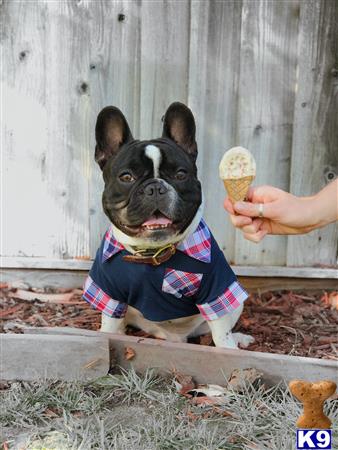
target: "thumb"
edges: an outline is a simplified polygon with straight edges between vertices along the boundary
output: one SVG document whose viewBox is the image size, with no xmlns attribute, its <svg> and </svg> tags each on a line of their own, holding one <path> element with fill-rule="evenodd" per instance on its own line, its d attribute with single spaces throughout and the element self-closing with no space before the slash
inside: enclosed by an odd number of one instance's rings
<svg viewBox="0 0 338 450">
<path fill-rule="evenodd" d="M 263 217 L 273 219 L 277 216 L 275 206 L 273 202 L 267 203 L 262 203 L 240 202 L 236 202 L 234 205 L 234 209 L 238 214 L 250 217 L 259 217 L 260 204 L 264 205 L 263 206 Z"/>
</svg>

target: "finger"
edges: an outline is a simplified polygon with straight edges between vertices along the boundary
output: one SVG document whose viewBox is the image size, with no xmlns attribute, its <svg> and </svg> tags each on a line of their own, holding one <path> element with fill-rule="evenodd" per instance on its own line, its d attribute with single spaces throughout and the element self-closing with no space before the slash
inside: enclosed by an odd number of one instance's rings
<svg viewBox="0 0 338 450">
<path fill-rule="evenodd" d="M 253 203 L 268 203 L 279 199 L 287 194 L 280 189 L 273 186 L 265 185 L 260 185 L 262 186 L 251 187 L 248 192 L 247 197 L 248 200 Z"/>
<path fill-rule="evenodd" d="M 260 211 L 259 211 L 261 203 L 239 202 L 234 203 L 234 209 L 238 214 L 250 217 L 259 217 Z M 269 203 L 263 203 L 263 217 L 272 219 L 276 217 L 276 208 L 274 202 Z"/>
<path fill-rule="evenodd" d="M 255 192 L 257 189 L 257 187 L 254 187 L 250 186 L 248 191 L 246 195 L 246 199 L 251 202 L 252 202 Z"/>
<path fill-rule="evenodd" d="M 253 234 L 251 233 L 243 233 L 244 238 L 255 243 L 259 243 L 266 235 L 267 234 L 267 230 L 259 230 L 258 232 Z"/>
<path fill-rule="evenodd" d="M 246 225 L 241 228 L 244 233 L 249 234 L 254 234 L 258 232 L 263 222 L 263 220 L 261 219 L 254 219 L 251 224 L 247 225 Z"/>
<path fill-rule="evenodd" d="M 233 205 L 228 196 L 224 201 L 224 207 L 227 212 L 234 215 L 235 213 L 235 209 L 234 211 Z"/>
<path fill-rule="evenodd" d="M 232 223 L 235 227 L 240 228 L 244 226 L 249 225 L 252 223 L 252 219 L 248 217 L 244 216 L 232 215 L 230 215 L 230 219 Z"/>
</svg>

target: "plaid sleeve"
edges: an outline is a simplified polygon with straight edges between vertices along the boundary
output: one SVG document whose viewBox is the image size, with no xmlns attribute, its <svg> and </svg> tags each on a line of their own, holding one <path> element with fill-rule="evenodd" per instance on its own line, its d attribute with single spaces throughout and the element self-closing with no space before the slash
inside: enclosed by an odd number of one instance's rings
<svg viewBox="0 0 338 450">
<path fill-rule="evenodd" d="M 90 275 L 88 276 L 85 283 L 83 293 L 83 297 L 93 308 L 97 309 L 110 317 L 119 318 L 123 318 L 127 311 L 128 305 L 125 303 L 117 301 L 112 298 L 99 287 L 93 280 Z"/>
<path fill-rule="evenodd" d="M 199 307 L 200 312 L 205 319 L 209 321 L 214 320 L 225 315 L 225 314 L 230 313 L 236 309 L 248 298 L 248 294 L 238 282 L 234 281 L 230 286 L 225 289 L 224 293 L 220 295 L 213 301 L 201 304 L 197 304 L 198 309 Z"/>
<path fill-rule="evenodd" d="M 198 294 L 196 305 L 204 318 L 209 321 L 214 320 L 227 314 L 232 312 L 241 306 L 248 297 L 248 294 L 240 284 L 225 258 L 223 252 L 215 245 L 211 263 L 211 270 L 203 276 L 202 284 Z"/>
<path fill-rule="evenodd" d="M 118 275 L 115 276 L 115 271 L 111 269 L 109 262 L 102 262 L 102 253 L 103 245 L 101 245 L 97 252 L 94 262 L 84 285 L 83 292 L 83 299 L 89 303 L 92 307 L 113 318 L 123 318 L 127 311 L 128 306 L 127 302 L 122 301 L 125 297 L 119 288 Z"/>
</svg>

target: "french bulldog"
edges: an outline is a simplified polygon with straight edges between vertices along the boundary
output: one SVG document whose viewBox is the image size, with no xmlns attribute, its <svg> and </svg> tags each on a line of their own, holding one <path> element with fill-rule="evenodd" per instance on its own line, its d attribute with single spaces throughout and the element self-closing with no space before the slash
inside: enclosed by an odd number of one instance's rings
<svg viewBox="0 0 338 450">
<path fill-rule="evenodd" d="M 92 306 L 102 311 L 102 321 L 101 332 L 124 333 L 127 325 L 132 325 L 156 337 L 176 342 L 186 342 L 188 338 L 211 332 L 215 345 L 219 347 L 236 348 L 239 343 L 244 347 L 253 341 L 253 337 L 231 332 L 240 316 L 247 294 L 240 286 L 203 219 L 203 206 L 201 184 L 198 179 L 196 162 L 197 152 L 195 120 L 191 110 L 183 104 L 177 102 L 170 105 L 163 118 L 163 137 L 146 141 L 134 140 L 125 116 L 114 106 L 104 108 L 98 115 L 95 132 L 96 138 L 95 159 L 102 171 L 105 184 L 102 199 L 103 209 L 112 224 L 103 241 L 85 286 L 84 297 Z"/>
</svg>

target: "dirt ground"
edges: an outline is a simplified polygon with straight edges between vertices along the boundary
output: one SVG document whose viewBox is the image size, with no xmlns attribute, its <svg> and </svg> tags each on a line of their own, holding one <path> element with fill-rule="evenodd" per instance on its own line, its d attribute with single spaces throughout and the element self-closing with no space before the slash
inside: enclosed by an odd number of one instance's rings
<svg viewBox="0 0 338 450">
<path fill-rule="evenodd" d="M 315 292 L 301 292 L 279 291 L 260 294 L 252 294 L 245 304 L 244 312 L 236 326 L 235 330 L 254 336 L 255 341 L 247 350 L 323 358 L 338 360 L 338 327 L 338 293 L 321 291 Z M 20 333 L 23 325 L 40 327 L 47 326 L 62 326 L 75 327 L 96 330 L 100 328 L 100 313 L 90 308 L 81 298 L 81 289 L 69 290 L 64 289 L 52 290 L 13 288 L 3 285 L 0 292 L 1 307 L 0 314 L 0 332 L 13 332 Z M 213 345 L 211 335 L 209 334 L 194 340 L 194 344 Z M 150 337 L 143 332 L 129 328 L 128 334 Z"/>
</svg>

